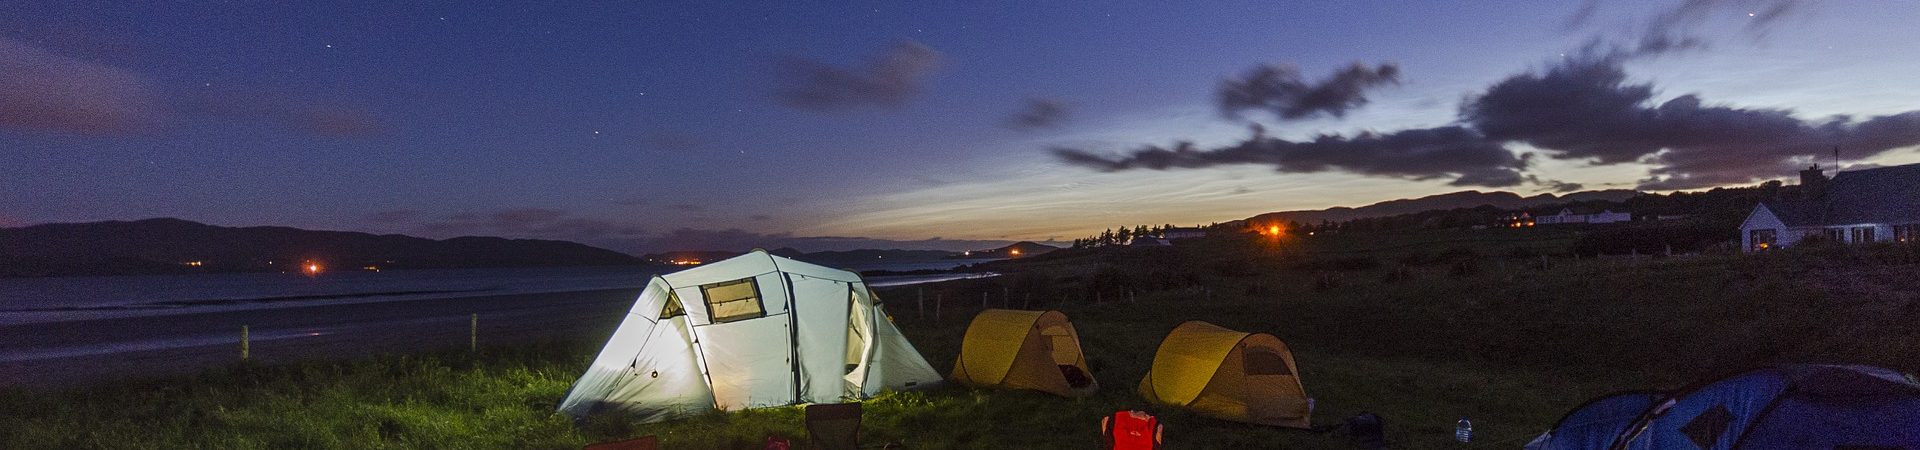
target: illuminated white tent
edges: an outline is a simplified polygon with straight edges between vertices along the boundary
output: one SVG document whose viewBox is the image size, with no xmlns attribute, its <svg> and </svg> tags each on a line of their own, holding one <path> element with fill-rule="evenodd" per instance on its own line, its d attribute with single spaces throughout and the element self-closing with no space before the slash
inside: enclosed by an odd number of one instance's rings
<svg viewBox="0 0 1920 450">
<path fill-rule="evenodd" d="M 597 412 L 616 411 L 637 415 L 645 423 L 717 409 L 728 410 L 807 403 L 832 403 L 871 396 L 883 391 L 928 386 L 942 379 L 896 328 L 858 274 L 754 251 L 745 255 L 653 278 L 587 372 L 576 382 L 558 410 L 577 417 Z"/>
</svg>

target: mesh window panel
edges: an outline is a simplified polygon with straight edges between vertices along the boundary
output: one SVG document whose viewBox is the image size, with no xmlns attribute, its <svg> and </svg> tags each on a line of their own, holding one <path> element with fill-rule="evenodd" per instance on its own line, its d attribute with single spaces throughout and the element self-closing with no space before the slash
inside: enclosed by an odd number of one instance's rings
<svg viewBox="0 0 1920 450">
<path fill-rule="evenodd" d="M 685 311 L 677 294 L 670 291 L 668 300 L 659 317 L 662 320 L 685 315 Z"/>
<path fill-rule="evenodd" d="M 765 313 L 757 286 L 753 277 L 739 280 L 705 285 L 701 286 L 714 323 L 722 323 L 764 317 Z"/>
<path fill-rule="evenodd" d="M 1249 349 L 1243 353 L 1243 361 L 1246 375 L 1291 375 L 1283 358 L 1279 355 L 1268 351 Z"/>
<path fill-rule="evenodd" d="M 1680 431 L 1684 434 L 1694 443 L 1701 448 L 1711 448 L 1728 429 L 1733 417 L 1729 410 L 1723 405 L 1715 405 L 1681 427 Z"/>
</svg>

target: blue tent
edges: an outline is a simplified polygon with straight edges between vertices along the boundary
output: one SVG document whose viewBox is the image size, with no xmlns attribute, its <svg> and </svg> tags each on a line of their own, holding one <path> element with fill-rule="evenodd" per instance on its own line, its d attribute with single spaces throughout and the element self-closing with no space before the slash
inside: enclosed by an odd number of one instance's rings
<svg viewBox="0 0 1920 450">
<path fill-rule="evenodd" d="M 1782 365 L 1759 368 L 1670 393 L 1632 392 L 1603 396 L 1578 407 L 1559 422 L 1554 429 L 1527 446 L 1531 450 L 1620 450 L 1845 449 L 1920 449 L 1920 384 L 1897 371 L 1867 366 L 1816 365 Z"/>
</svg>

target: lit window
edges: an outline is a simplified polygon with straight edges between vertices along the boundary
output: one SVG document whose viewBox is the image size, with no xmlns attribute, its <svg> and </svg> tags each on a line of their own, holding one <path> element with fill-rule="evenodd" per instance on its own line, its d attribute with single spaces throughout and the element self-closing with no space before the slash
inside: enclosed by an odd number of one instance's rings
<svg viewBox="0 0 1920 450">
<path fill-rule="evenodd" d="M 1749 238 L 1751 249 L 1756 251 L 1769 249 L 1777 245 L 1777 231 L 1772 229 L 1758 229 L 1750 231 Z"/>
<path fill-rule="evenodd" d="M 765 313 L 757 287 L 753 277 L 739 280 L 705 285 L 701 287 L 714 323 L 722 323 L 764 317 Z"/>
</svg>

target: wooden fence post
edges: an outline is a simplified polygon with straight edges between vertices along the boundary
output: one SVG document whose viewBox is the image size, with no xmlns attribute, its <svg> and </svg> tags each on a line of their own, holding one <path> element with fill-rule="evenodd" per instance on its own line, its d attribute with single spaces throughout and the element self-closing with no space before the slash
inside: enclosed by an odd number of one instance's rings
<svg viewBox="0 0 1920 450">
<path fill-rule="evenodd" d="M 937 324 L 940 320 L 943 308 L 943 301 L 944 293 L 936 293 L 936 307 L 934 311 L 934 319 Z"/>
<path fill-rule="evenodd" d="M 243 361 L 247 361 L 250 356 L 250 344 L 249 327 L 243 324 L 240 335 L 240 359 Z"/>
<path fill-rule="evenodd" d="M 917 298 L 917 304 L 919 313 L 918 318 L 924 320 L 926 317 L 926 311 L 924 301 L 924 288 L 916 288 Z"/>
<path fill-rule="evenodd" d="M 470 352 L 477 352 L 478 318 L 478 313 L 473 313 L 470 318 Z"/>
</svg>

